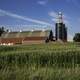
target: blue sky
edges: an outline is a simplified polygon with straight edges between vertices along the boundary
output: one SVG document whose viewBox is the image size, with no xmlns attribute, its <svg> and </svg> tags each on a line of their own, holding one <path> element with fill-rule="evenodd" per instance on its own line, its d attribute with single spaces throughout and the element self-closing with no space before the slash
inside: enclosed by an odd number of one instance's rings
<svg viewBox="0 0 80 80">
<path fill-rule="evenodd" d="M 80 0 L 0 0 L 0 25 L 5 25 L 7 29 L 8 28 L 9 28 L 17 30 L 21 29 L 25 30 L 32 29 L 53 29 L 54 32 L 55 25 L 57 14 L 58 12 L 62 12 L 63 14 L 64 23 L 65 23 L 68 29 L 68 36 L 69 40 L 72 40 L 72 38 L 76 32 L 80 32 L 80 7 L 79 3 L 80 5 Z M 39 25 L 41 26 L 36 26 L 30 27 L 32 26 L 26 26 L 29 25 Z M 18 26 L 15 26 L 16 25 Z"/>
</svg>

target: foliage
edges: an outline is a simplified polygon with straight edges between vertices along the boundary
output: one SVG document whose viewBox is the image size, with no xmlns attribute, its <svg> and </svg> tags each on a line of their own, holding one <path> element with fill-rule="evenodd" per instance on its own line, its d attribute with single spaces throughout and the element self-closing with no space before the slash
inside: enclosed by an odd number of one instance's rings
<svg viewBox="0 0 80 80">
<path fill-rule="evenodd" d="M 1 27 L 0 30 L 0 37 L 2 33 L 5 32 L 4 27 Z"/>
<path fill-rule="evenodd" d="M 49 36 L 49 40 L 52 41 L 53 41 L 53 33 L 51 29 Z"/>
<path fill-rule="evenodd" d="M 49 39 L 47 37 L 45 41 L 47 44 L 49 41 Z"/>
<path fill-rule="evenodd" d="M 76 33 L 73 39 L 75 43 L 76 42 L 80 42 L 80 33 Z"/>
</svg>

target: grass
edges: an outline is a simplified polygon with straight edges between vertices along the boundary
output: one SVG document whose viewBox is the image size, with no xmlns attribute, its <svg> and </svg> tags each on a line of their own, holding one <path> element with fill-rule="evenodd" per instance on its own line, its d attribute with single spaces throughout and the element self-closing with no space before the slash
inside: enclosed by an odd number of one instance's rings
<svg viewBox="0 0 80 80">
<path fill-rule="evenodd" d="M 80 48 L 78 44 L 72 43 L 51 43 L 47 44 L 40 44 L 24 45 L 7 46 L 0 46 L 0 80 L 79 80 L 80 78 L 80 71 L 79 73 L 80 67 Z"/>
</svg>

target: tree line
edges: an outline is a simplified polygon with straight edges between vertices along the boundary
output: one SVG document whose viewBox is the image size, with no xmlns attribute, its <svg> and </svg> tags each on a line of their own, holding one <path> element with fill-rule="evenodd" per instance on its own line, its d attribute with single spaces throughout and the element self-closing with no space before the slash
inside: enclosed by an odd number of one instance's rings
<svg viewBox="0 0 80 80">
<path fill-rule="evenodd" d="M 46 40 L 46 42 L 53 41 L 55 41 L 54 38 L 52 30 L 51 29 L 49 36 Z M 73 41 L 76 42 L 80 42 L 80 33 L 75 33 L 74 38 L 73 36 Z"/>
<path fill-rule="evenodd" d="M 4 31 L 5 33 L 5 31 L 4 27 L 0 27 L 0 37 Z"/>
</svg>

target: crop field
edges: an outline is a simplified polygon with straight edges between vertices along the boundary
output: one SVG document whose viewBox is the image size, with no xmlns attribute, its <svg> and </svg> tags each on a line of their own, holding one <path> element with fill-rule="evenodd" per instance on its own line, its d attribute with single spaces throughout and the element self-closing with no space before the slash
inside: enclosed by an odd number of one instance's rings
<svg viewBox="0 0 80 80">
<path fill-rule="evenodd" d="M 26 45 L 22 45 L 6 46 L 0 46 L 0 80 L 80 80 L 80 44 L 76 43 L 50 43 L 46 44 L 38 44 Z"/>
</svg>

